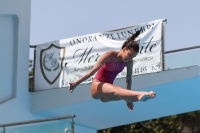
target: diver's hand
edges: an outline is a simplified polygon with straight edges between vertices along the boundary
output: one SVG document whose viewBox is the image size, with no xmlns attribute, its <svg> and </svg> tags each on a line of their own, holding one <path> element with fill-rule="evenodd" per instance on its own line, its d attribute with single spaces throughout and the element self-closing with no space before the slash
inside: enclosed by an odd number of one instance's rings
<svg viewBox="0 0 200 133">
<path fill-rule="evenodd" d="M 130 111 L 134 109 L 134 107 L 133 103 L 129 102 L 126 102 L 129 112 Z"/>
<path fill-rule="evenodd" d="M 71 82 L 73 83 L 69 83 L 69 85 L 68 90 L 72 93 L 75 88 L 76 88 L 77 84 L 76 82 Z"/>
</svg>

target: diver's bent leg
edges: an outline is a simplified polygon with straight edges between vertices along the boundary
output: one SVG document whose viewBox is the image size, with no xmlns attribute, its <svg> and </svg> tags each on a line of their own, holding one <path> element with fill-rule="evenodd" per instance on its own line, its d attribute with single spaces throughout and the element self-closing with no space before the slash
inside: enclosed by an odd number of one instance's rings
<svg viewBox="0 0 200 133">
<path fill-rule="evenodd" d="M 122 99 L 126 100 L 132 98 L 136 98 L 137 100 L 141 100 L 144 96 L 155 97 L 155 93 L 151 91 L 152 92 L 141 92 L 129 90 L 121 88 L 122 87 L 115 86 L 111 84 L 107 84 L 105 83 L 102 87 L 102 91 L 103 95 L 110 97 L 116 96 L 121 98 Z"/>
<path fill-rule="evenodd" d="M 155 93 L 151 91 L 152 92 L 141 92 L 129 90 L 121 88 L 122 87 L 114 86 L 113 84 L 101 82 L 99 81 L 93 80 L 91 87 L 91 96 L 96 99 L 105 98 L 105 99 L 109 99 L 113 97 L 118 97 L 125 100 L 126 101 L 128 99 L 132 98 L 136 98 L 137 100 L 141 100 L 144 96 L 155 97 Z M 109 100 L 104 100 L 102 99 L 102 101 L 107 101 Z"/>
</svg>

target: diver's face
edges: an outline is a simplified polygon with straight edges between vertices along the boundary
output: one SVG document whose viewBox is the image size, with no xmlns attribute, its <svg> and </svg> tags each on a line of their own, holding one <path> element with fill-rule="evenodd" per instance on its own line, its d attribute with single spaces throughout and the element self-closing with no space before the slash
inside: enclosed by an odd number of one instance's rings
<svg viewBox="0 0 200 133">
<path fill-rule="evenodd" d="M 138 53 L 139 52 L 135 52 L 133 48 L 128 49 L 124 48 L 123 49 L 122 48 L 123 52 L 122 58 L 124 62 L 127 62 L 132 60 Z"/>
</svg>

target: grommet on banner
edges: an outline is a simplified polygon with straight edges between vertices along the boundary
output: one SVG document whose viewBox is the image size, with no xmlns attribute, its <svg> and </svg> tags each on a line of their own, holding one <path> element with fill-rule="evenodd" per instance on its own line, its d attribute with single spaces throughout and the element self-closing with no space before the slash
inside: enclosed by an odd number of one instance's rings
<svg viewBox="0 0 200 133">
<path fill-rule="evenodd" d="M 165 22 L 167 25 L 167 19 L 165 19 L 164 18 L 163 23 Z"/>
</svg>

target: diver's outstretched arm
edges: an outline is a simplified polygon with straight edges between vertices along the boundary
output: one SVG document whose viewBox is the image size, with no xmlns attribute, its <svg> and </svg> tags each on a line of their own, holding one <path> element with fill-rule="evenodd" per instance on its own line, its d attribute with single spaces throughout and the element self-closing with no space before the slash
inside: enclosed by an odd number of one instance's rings
<svg viewBox="0 0 200 133">
<path fill-rule="evenodd" d="M 71 93 L 73 92 L 73 91 L 76 87 L 77 86 L 82 82 L 89 78 L 91 76 L 95 74 L 99 69 L 99 68 L 107 62 L 110 61 L 111 57 L 112 59 L 113 53 L 115 51 L 109 51 L 105 53 L 97 60 L 97 61 L 96 63 L 89 72 L 88 72 L 79 79 L 77 81 L 70 83 L 69 82 L 69 86 L 68 88 Z"/>
</svg>

